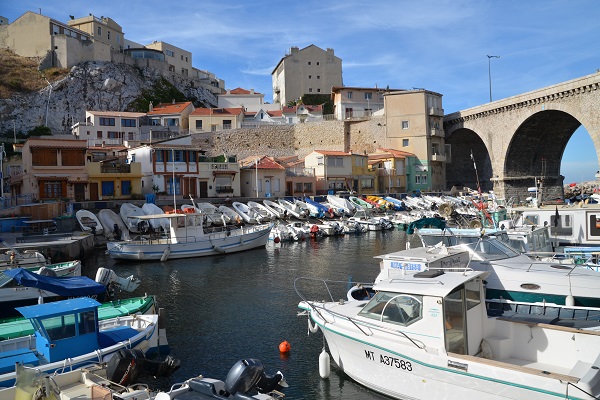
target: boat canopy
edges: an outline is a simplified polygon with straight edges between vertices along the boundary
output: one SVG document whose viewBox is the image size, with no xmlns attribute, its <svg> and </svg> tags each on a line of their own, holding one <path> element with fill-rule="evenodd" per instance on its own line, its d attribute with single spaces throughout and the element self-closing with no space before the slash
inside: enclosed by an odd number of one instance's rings
<svg viewBox="0 0 600 400">
<path fill-rule="evenodd" d="M 54 277 L 37 274 L 22 268 L 16 268 L 1 272 L 6 276 L 16 281 L 19 285 L 41 289 L 54 293 L 60 296 L 73 297 L 95 295 L 107 291 L 105 286 L 85 276 L 71 277 Z"/>
<path fill-rule="evenodd" d="M 430 226 L 436 227 L 443 230 L 446 226 L 446 221 L 440 218 L 422 218 L 409 224 L 407 230 L 407 234 L 413 234 L 416 229 L 420 229 L 424 227 Z"/>
</svg>

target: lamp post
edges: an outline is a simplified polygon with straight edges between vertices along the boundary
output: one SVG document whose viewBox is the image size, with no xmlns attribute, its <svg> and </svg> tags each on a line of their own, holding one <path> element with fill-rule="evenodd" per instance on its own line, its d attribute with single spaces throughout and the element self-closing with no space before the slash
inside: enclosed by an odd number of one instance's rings
<svg viewBox="0 0 600 400">
<path fill-rule="evenodd" d="M 488 68 L 489 86 L 489 92 L 490 102 L 492 102 L 492 90 L 491 71 L 491 58 L 500 58 L 500 56 L 488 55 L 487 54 L 488 60 Z"/>
<path fill-rule="evenodd" d="M 255 161 L 255 181 L 256 195 L 257 199 L 259 197 L 258 178 L 258 165 L 260 158 L 256 158 Z"/>
</svg>

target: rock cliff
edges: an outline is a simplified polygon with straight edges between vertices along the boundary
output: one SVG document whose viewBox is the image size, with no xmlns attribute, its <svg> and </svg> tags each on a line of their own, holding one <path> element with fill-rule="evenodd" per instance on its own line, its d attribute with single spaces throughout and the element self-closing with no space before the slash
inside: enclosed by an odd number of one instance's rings
<svg viewBox="0 0 600 400">
<path fill-rule="evenodd" d="M 65 78 L 51 83 L 53 87 L 48 86 L 36 92 L 15 94 L 8 99 L 0 99 L 0 112 L 2 123 L 1 130 L 12 130 L 14 122 L 17 131 L 27 132 L 35 126 L 46 125 L 55 133 L 70 133 L 70 126 L 79 121 L 85 121 L 85 110 L 106 111 L 148 111 L 140 108 L 151 100 L 156 104 L 161 101 L 166 102 L 172 100 L 164 98 L 166 94 L 177 94 L 180 101 L 185 100 L 193 102 L 196 107 L 215 107 L 217 103 L 216 96 L 193 80 L 171 73 L 166 74 L 152 69 L 141 69 L 124 64 L 105 62 L 86 62 L 73 67 Z"/>
</svg>

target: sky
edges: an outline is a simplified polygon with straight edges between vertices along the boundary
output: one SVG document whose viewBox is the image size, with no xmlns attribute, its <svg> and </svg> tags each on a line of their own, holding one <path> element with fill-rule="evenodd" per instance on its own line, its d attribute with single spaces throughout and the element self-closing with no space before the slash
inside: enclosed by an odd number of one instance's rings
<svg viewBox="0 0 600 400">
<path fill-rule="evenodd" d="M 443 107 L 446 114 L 489 102 L 491 81 L 492 99 L 498 100 L 595 73 L 600 67 L 600 0 L 382 0 L 369 3 L 353 0 L 323 2 L 313 0 L 278 2 L 267 0 L 223 1 L 207 0 L 150 1 L 132 0 L 105 0 L 91 3 L 78 0 L 3 0 L 0 14 L 11 22 L 27 11 L 37 12 L 66 23 L 72 14 L 76 18 L 90 15 L 110 17 L 122 27 L 126 39 L 142 44 L 163 41 L 191 52 L 194 67 L 212 72 L 225 81 L 227 89 L 244 88 L 265 94 L 265 102 L 272 102 L 271 71 L 293 46 L 302 48 L 313 44 L 323 49 L 331 48 L 342 61 L 343 85 L 359 87 L 422 88 L 443 94 Z M 573 135 L 564 152 L 560 168 L 566 183 L 593 180 L 598 167 L 598 160 L 592 140 L 583 126 Z M 488 59 L 488 54 L 500 57 Z"/>
</svg>

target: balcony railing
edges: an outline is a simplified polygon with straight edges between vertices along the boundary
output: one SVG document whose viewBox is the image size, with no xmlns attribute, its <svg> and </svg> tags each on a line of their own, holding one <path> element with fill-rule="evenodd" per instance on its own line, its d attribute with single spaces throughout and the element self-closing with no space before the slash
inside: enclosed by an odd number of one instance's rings
<svg viewBox="0 0 600 400">
<path fill-rule="evenodd" d="M 111 165 L 110 164 L 106 165 L 102 164 L 100 168 L 100 172 L 103 173 L 131 173 L 131 165 L 127 164 L 123 164 Z"/>
<path fill-rule="evenodd" d="M 432 107 L 430 108 L 429 109 L 429 115 L 436 116 L 443 116 L 444 114 L 444 110 L 440 108 Z"/>
<path fill-rule="evenodd" d="M 314 169 L 312 168 L 289 168 L 291 169 L 286 169 L 286 176 L 293 177 L 313 177 L 314 175 Z"/>
<path fill-rule="evenodd" d="M 430 136 L 435 137 L 444 137 L 445 135 L 445 133 L 443 129 L 437 128 L 431 128 L 430 131 Z"/>
<path fill-rule="evenodd" d="M 433 154 L 432 157 L 432 161 L 443 162 L 447 161 L 446 160 L 446 156 L 441 154 Z"/>
</svg>

